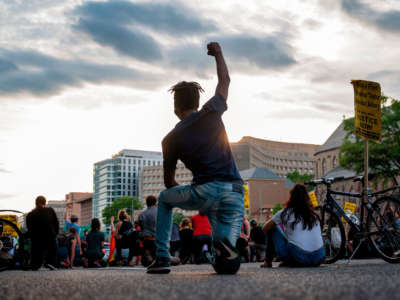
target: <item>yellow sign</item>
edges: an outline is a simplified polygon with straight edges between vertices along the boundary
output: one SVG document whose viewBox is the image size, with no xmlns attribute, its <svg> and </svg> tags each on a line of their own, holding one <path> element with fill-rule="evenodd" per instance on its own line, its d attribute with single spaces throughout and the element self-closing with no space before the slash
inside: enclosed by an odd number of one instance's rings
<svg viewBox="0 0 400 300">
<path fill-rule="evenodd" d="M 248 189 L 248 185 L 246 184 L 243 185 L 244 189 L 244 206 L 245 208 L 249 208 L 249 200 Z"/>
<path fill-rule="evenodd" d="M 17 233 L 10 225 L 3 223 L 3 235 L 9 235 L 14 237 L 18 237 Z M 20 229 L 20 225 L 17 220 L 17 216 L 15 215 L 0 215 L 0 218 L 3 219 L 7 220 L 13 223 Z"/>
<path fill-rule="evenodd" d="M 351 211 L 352 214 L 354 214 L 356 209 L 357 204 L 352 202 L 345 202 L 344 209 L 345 213 L 347 211 Z M 346 221 L 342 216 L 342 222 L 346 222 Z"/>
<path fill-rule="evenodd" d="M 352 80 L 354 91 L 355 122 L 355 134 L 367 140 L 379 142 L 381 138 L 381 89 L 379 83 L 370 81 L 356 80 Z"/>
<path fill-rule="evenodd" d="M 313 207 L 317 207 L 318 205 L 318 203 L 315 192 L 309 192 L 309 196 L 311 203 Z"/>
</svg>

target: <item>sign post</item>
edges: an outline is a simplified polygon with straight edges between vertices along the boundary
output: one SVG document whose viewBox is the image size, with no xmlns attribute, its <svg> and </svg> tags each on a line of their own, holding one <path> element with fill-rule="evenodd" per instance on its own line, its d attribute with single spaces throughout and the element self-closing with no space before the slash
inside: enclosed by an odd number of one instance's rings
<svg viewBox="0 0 400 300">
<path fill-rule="evenodd" d="M 364 142 L 364 189 L 363 191 L 365 202 L 368 198 L 368 167 L 369 169 L 368 154 L 369 140 L 377 142 L 380 142 L 381 138 L 381 88 L 378 82 L 360 80 L 351 80 L 354 90 L 354 100 L 355 116 L 354 120 L 355 134 L 363 138 Z"/>
</svg>

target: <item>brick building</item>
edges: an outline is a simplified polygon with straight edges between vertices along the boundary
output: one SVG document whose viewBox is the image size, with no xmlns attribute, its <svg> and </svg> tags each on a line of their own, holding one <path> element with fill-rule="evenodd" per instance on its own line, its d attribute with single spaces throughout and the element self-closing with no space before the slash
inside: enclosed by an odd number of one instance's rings
<svg viewBox="0 0 400 300">
<path fill-rule="evenodd" d="M 66 216 L 69 221 L 72 214 L 77 215 L 79 219 L 78 221 L 78 225 L 83 226 L 87 225 L 91 221 L 92 217 L 92 205 L 93 193 L 83 192 L 71 192 L 65 196 L 66 202 Z"/>
<path fill-rule="evenodd" d="M 249 200 L 249 215 L 251 219 L 255 219 L 259 222 L 264 222 L 271 216 L 273 207 L 278 203 L 283 204 L 289 199 L 289 192 L 293 185 L 291 181 L 285 178 L 277 176 L 277 175 L 268 169 L 264 168 L 252 168 L 250 169 L 241 171 L 240 174 L 242 178 L 248 186 Z"/>
</svg>

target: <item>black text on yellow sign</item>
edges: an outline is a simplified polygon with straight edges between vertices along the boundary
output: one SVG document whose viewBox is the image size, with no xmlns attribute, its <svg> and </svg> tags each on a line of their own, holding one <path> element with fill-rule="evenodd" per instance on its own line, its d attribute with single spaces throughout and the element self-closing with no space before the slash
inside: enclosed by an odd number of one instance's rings
<svg viewBox="0 0 400 300">
<path fill-rule="evenodd" d="M 359 80 L 352 80 L 354 91 L 355 122 L 355 134 L 367 140 L 379 142 L 381 138 L 381 88 L 378 82 Z"/>
</svg>

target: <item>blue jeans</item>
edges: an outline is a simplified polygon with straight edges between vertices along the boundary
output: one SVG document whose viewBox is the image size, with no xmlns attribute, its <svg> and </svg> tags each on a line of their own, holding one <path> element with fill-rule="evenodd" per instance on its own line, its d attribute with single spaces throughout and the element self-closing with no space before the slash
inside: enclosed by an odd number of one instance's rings
<svg viewBox="0 0 400 300">
<path fill-rule="evenodd" d="M 206 214 L 209 220 L 212 230 L 214 239 L 224 237 L 228 238 L 234 246 L 240 234 L 242 221 L 244 213 L 243 192 L 243 186 L 236 183 L 215 181 L 199 185 L 181 186 L 176 186 L 161 192 L 158 199 L 158 205 L 156 231 L 156 235 L 157 257 L 169 257 L 169 244 L 172 227 L 172 218 L 173 208 L 176 207 L 187 210 L 198 210 Z"/>
<path fill-rule="evenodd" d="M 325 251 L 324 247 L 311 252 L 306 251 L 291 243 L 289 243 L 285 235 L 280 227 L 277 226 L 266 234 L 266 244 L 265 261 L 272 261 L 275 255 L 283 262 L 287 262 L 296 266 L 317 266 L 324 260 L 325 256 Z"/>
</svg>

